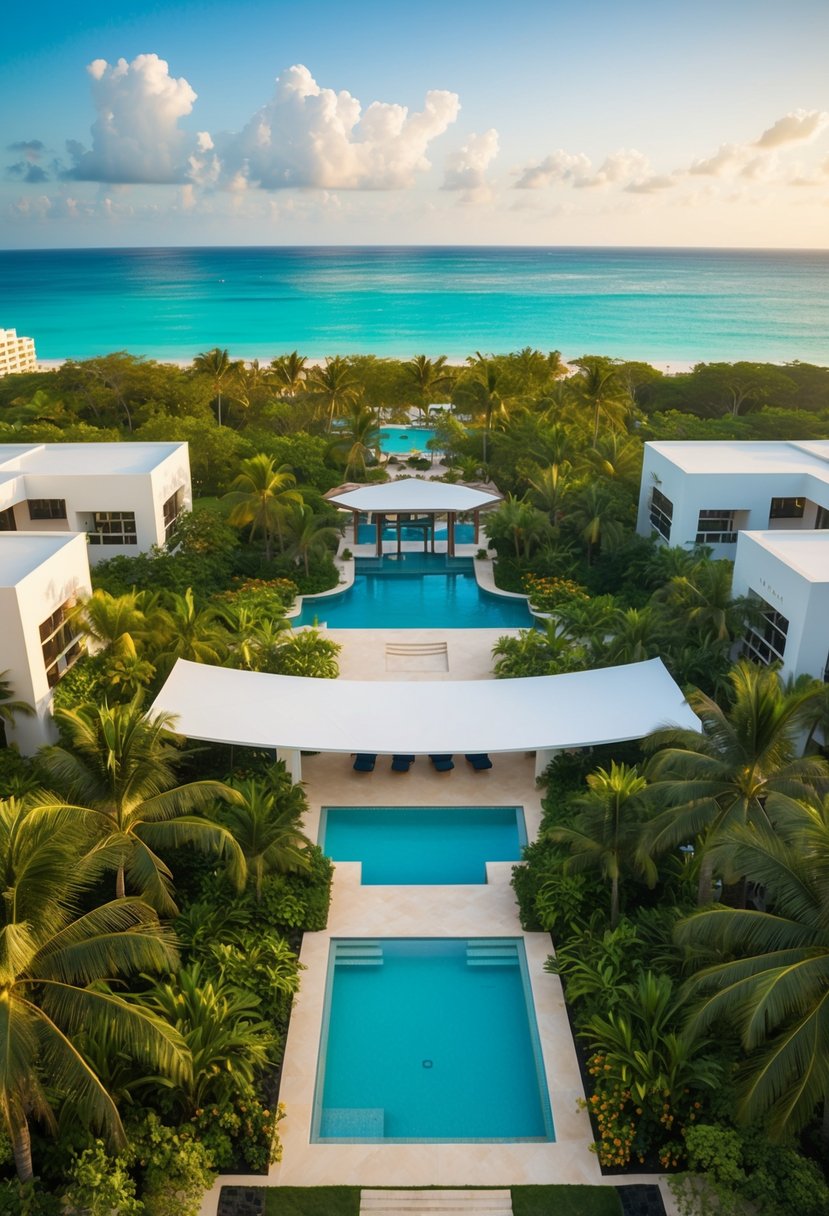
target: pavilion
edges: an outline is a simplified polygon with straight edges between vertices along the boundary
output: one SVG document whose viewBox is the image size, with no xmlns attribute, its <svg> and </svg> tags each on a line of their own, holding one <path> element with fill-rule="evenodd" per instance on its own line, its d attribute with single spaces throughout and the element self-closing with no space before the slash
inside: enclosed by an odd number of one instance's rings
<svg viewBox="0 0 829 1216">
<path fill-rule="evenodd" d="M 277 750 L 295 781 L 301 780 L 301 752 L 405 754 L 536 752 L 536 772 L 541 772 L 557 750 L 642 738 L 657 728 L 669 725 L 699 730 L 699 722 L 660 659 L 633 664 L 551 676 L 498 680 L 398 682 L 326 680 L 258 673 L 178 660 L 151 709 L 176 716 L 175 729 L 190 738 Z"/>
<path fill-rule="evenodd" d="M 398 553 L 401 547 L 401 528 L 418 529 L 423 533 L 425 550 L 430 538 L 432 553 L 435 548 L 435 522 L 437 516 L 447 516 L 447 556 L 455 556 L 455 525 L 458 514 L 471 514 L 474 522 L 474 544 L 479 544 L 479 514 L 481 509 L 501 501 L 501 495 L 495 491 L 486 491 L 467 486 L 413 478 L 401 478 L 387 483 L 348 488 L 328 494 L 329 502 L 353 512 L 355 542 L 358 535 L 360 513 L 372 514 L 376 531 L 376 556 L 382 556 L 384 526 L 388 523 L 396 524 Z"/>
</svg>

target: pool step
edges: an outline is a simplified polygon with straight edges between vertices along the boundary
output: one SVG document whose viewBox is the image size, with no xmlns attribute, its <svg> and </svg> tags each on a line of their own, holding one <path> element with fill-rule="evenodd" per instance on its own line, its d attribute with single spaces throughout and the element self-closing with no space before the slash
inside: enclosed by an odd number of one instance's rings
<svg viewBox="0 0 829 1216">
<path fill-rule="evenodd" d="M 344 942 L 335 943 L 335 963 L 338 967 L 342 965 L 359 966 L 377 966 L 382 965 L 384 960 L 382 946 L 378 941 L 366 941 Z"/>
<path fill-rule="evenodd" d="M 489 1190 L 373 1190 L 363 1189 L 361 1193 L 360 1216 L 400 1216 L 405 1213 L 411 1216 L 435 1216 L 442 1213 L 456 1213 L 462 1216 L 512 1216 L 511 1193 L 509 1189 Z"/>
<path fill-rule="evenodd" d="M 467 966 L 517 966 L 519 962 L 517 946 L 514 941 L 502 939 L 472 939 L 467 942 L 466 956 Z"/>
</svg>

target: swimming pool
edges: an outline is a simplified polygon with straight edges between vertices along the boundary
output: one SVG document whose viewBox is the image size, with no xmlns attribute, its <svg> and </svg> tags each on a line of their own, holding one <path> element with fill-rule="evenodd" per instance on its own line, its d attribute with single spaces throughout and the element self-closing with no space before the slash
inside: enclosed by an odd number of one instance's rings
<svg viewBox="0 0 829 1216">
<path fill-rule="evenodd" d="M 408 455 L 414 452 L 422 453 L 428 456 L 432 453 L 428 446 L 429 441 L 435 438 L 436 433 L 433 428 L 419 427 L 381 426 L 379 430 L 379 445 L 382 452 L 388 455 Z"/>
<path fill-rule="evenodd" d="M 488 592 L 480 588 L 475 578 L 472 559 L 447 559 L 442 555 L 412 553 L 384 556 L 379 570 L 374 564 L 378 559 L 357 559 L 355 580 L 352 586 L 340 594 L 320 598 L 306 597 L 300 614 L 291 622 L 295 625 L 327 624 L 331 628 L 530 628 L 534 623 L 524 597 L 514 599 Z"/>
<path fill-rule="evenodd" d="M 523 943 L 520 938 L 468 939 L 333 939 L 331 943 L 311 1137 L 313 1142 L 552 1141 L 554 1133 Z"/>
<path fill-rule="evenodd" d="M 455 540 L 457 544 L 475 544 L 474 536 L 475 530 L 473 524 L 455 523 Z M 358 529 L 358 543 L 369 543 L 373 544 L 376 540 L 376 526 L 372 523 L 360 523 Z M 424 532 L 423 528 L 408 527 L 404 524 L 401 528 L 401 539 L 405 542 L 409 541 L 417 542 L 422 546 L 424 539 Z M 387 526 L 383 531 L 383 540 L 397 541 L 397 529 L 393 526 Z M 445 525 L 435 529 L 435 540 L 447 540 L 447 529 Z"/>
<path fill-rule="evenodd" d="M 486 883 L 486 861 L 518 861 L 526 838 L 523 811 L 517 807 L 323 807 L 319 837 L 324 852 L 335 861 L 358 861 L 362 863 L 362 885 L 414 885 L 475 884 Z"/>
</svg>

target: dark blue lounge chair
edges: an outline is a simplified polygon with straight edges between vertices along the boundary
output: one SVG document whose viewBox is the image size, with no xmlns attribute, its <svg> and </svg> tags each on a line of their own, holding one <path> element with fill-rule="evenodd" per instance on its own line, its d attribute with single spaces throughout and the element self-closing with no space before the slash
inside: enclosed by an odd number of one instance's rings
<svg viewBox="0 0 829 1216">
<path fill-rule="evenodd" d="M 454 761 L 451 754 L 440 754 L 434 755 L 430 754 L 429 758 L 437 772 L 448 772 L 454 768 Z"/>
<path fill-rule="evenodd" d="M 353 769 L 358 772 L 372 772 L 375 767 L 377 757 L 376 754 L 357 754 L 354 760 Z"/>
<path fill-rule="evenodd" d="M 415 756 L 413 755 L 394 755 L 392 760 L 391 769 L 396 772 L 408 772 L 412 764 L 415 760 Z"/>
<path fill-rule="evenodd" d="M 466 754 L 464 758 L 468 761 L 475 771 L 483 771 L 494 767 L 488 754 L 482 753 L 477 754 Z"/>
</svg>

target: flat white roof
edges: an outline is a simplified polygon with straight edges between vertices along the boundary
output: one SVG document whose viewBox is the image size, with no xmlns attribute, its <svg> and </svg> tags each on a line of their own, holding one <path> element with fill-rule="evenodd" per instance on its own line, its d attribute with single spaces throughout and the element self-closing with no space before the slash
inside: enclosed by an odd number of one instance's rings
<svg viewBox="0 0 829 1216">
<path fill-rule="evenodd" d="M 110 443 L 62 443 L 35 445 L 0 445 L 0 472 L 19 472 L 36 475 L 79 475 L 77 476 L 149 473 L 178 449 L 187 446 L 177 442 L 124 442 Z"/>
<path fill-rule="evenodd" d="M 744 543 L 744 538 L 762 548 L 808 581 L 814 583 L 829 583 L 829 531 L 821 530 L 792 531 L 766 530 L 740 532 L 738 539 L 738 547 Z"/>
<path fill-rule="evenodd" d="M 423 480 L 412 478 L 401 478 L 387 483 L 363 486 L 329 498 L 331 502 L 347 509 L 375 513 L 420 512 L 467 512 L 500 501 L 501 494 L 484 492 L 464 485 L 454 485 L 433 480 Z"/>
<path fill-rule="evenodd" d="M 663 442 L 650 442 L 646 445 L 663 456 L 685 472 L 700 474 L 809 474 L 829 482 L 829 441 L 795 442 L 768 441 L 667 441 Z"/>
<path fill-rule="evenodd" d="M 2 532 L 0 536 L 0 586 L 8 588 L 15 586 L 45 562 L 66 547 L 81 540 L 80 552 L 86 565 L 86 539 L 83 533 L 47 533 Z"/>
<path fill-rule="evenodd" d="M 572 747 L 639 738 L 668 723 L 698 730 L 699 722 L 659 658 L 642 663 L 553 676 L 502 680 L 400 682 L 328 680 L 255 673 L 178 660 L 152 706 L 152 711 L 175 714 L 177 731 L 191 738 L 253 746 L 342 753 L 415 754 L 531 751 L 556 747 Z"/>
</svg>

